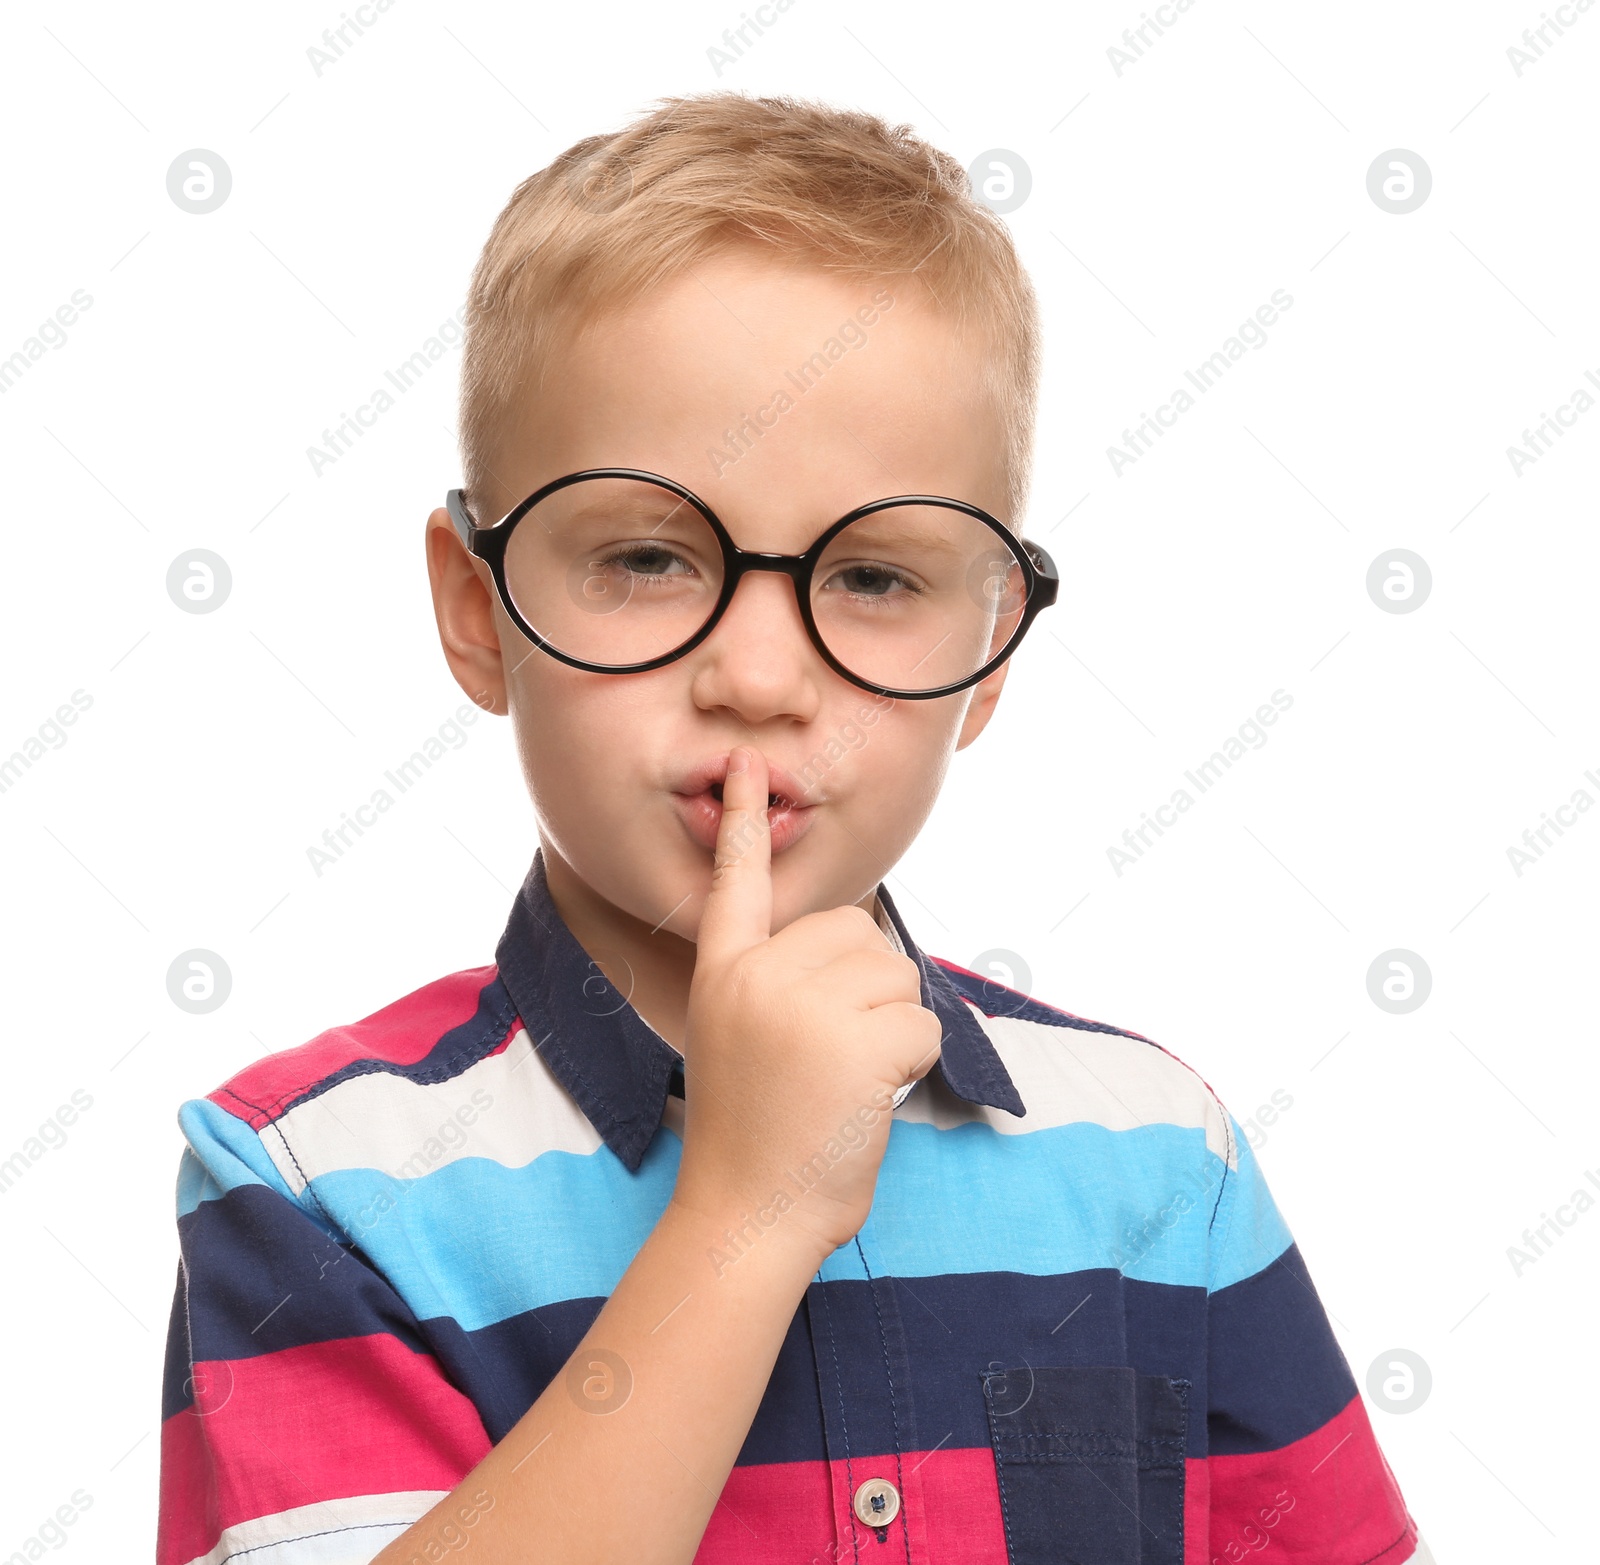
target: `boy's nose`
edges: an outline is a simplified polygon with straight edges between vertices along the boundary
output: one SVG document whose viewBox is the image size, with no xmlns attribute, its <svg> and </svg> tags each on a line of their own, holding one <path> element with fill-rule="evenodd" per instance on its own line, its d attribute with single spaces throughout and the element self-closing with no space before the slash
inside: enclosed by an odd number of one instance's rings
<svg viewBox="0 0 1600 1565">
<path fill-rule="evenodd" d="M 709 637 L 689 656 L 697 665 L 694 683 L 698 697 L 740 709 L 751 721 L 784 710 L 809 714 L 817 699 L 817 671 L 824 666 L 800 613 L 795 586 L 785 572 L 761 570 L 750 572 L 742 579 Z"/>
</svg>

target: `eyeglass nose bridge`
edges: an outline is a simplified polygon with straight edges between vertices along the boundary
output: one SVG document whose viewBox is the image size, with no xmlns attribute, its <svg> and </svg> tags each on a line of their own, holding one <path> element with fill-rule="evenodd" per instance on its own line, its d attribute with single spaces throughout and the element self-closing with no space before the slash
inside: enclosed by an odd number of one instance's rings
<svg viewBox="0 0 1600 1565">
<path fill-rule="evenodd" d="M 829 656 L 814 622 L 807 599 L 809 581 L 815 562 L 816 546 L 800 555 L 741 549 L 729 539 L 724 548 L 726 576 L 714 610 L 696 640 L 702 641 L 711 635 L 723 619 L 741 582 L 754 572 L 769 572 L 788 576 L 793 584 L 797 607 L 810 640 L 825 657 Z"/>
<path fill-rule="evenodd" d="M 795 583 L 797 592 L 804 586 L 814 564 L 810 554 L 792 555 L 762 551 L 745 551 L 734 545 L 731 549 L 730 587 L 728 595 L 744 576 L 752 572 L 765 571 L 788 575 Z"/>
</svg>

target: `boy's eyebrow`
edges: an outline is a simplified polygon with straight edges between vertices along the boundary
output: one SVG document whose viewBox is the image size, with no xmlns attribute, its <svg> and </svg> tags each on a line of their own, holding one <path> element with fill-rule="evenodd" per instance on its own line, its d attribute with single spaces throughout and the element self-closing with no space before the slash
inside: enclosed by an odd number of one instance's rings
<svg viewBox="0 0 1600 1565">
<path fill-rule="evenodd" d="M 663 495 L 659 500 L 643 493 L 612 499 L 595 496 L 586 497 L 571 508 L 564 508 L 562 513 L 567 521 L 602 520 L 656 520 L 657 525 L 670 521 L 681 513 L 688 512 L 700 520 L 699 513 L 680 497 Z"/>
<path fill-rule="evenodd" d="M 903 515 L 912 507 L 898 507 L 859 519 L 829 545 L 835 547 L 839 538 L 865 539 L 877 547 L 911 546 L 946 557 L 962 558 L 970 552 L 949 537 L 941 526 L 918 527 Z M 699 511 L 686 500 L 663 492 L 659 498 L 641 492 L 617 497 L 587 496 L 562 512 L 568 522 L 598 520 L 650 522 L 659 529 L 685 512 L 698 521 L 703 521 Z M 831 524 L 833 519 L 819 526 L 819 532 Z"/>
<path fill-rule="evenodd" d="M 881 520 L 890 513 L 874 513 L 854 523 L 829 544 L 831 549 L 843 538 L 855 539 L 865 537 L 873 545 L 895 546 L 901 544 L 916 545 L 920 550 L 935 552 L 945 556 L 962 557 L 969 553 L 937 527 L 921 529 L 898 517 L 892 523 Z"/>
</svg>

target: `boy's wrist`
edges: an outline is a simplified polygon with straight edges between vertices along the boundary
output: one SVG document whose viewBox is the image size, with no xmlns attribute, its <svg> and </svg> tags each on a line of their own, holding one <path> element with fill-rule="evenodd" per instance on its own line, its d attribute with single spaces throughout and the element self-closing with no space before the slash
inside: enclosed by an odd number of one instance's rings
<svg viewBox="0 0 1600 1565">
<path fill-rule="evenodd" d="M 752 1258 L 760 1257 L 761 1268 L 774 1265 L 795 1278 L 809 1280 L 833 1250 L 792 1213 L 769 1209 L 734 1208 L 732 1203 L 711 1205 L 675 1190 L 661 1219 L 690 1253 L 699 1253 L 713 1278 L 721 1278 L 735 1268 L 743 1269 Z"/>
</svg>

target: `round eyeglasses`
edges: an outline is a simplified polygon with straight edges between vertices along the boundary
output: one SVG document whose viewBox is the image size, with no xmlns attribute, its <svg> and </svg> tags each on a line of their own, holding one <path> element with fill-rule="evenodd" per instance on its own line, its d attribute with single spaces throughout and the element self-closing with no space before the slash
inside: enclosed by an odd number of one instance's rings
<svg viewBox="0 0 1600 1565">
<path fill-rule="evenodd" d="M 467 513 L 464 489 L 450 490 L 446 506 L 468 552 L 488 563 L 503 607 L 522 633 L 549 655 L 582 670 L 618 674 L 648 671 L 682 658 L 711 634 L 746 572 L 770 569 L 790 576 L 806 630 L 821 656 L 839 675 L 874 694 L 923 700 L 959 692 L 988 676 L 1014 652 L 1037 614 L 1056 600 L 1060 578 L 1048 554 L 975 505 L 941 496 L 903 495 L 867 502 L 831 524 L 802 555 L 741 550 L 705 501 L 671 479 L 633 468 L 605 467 L 570 473 L 543 486 L 490 526 L 478 527 Z"/>
</svg>

